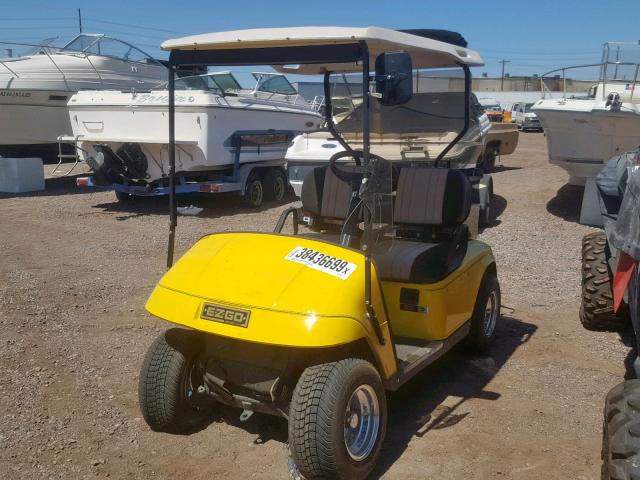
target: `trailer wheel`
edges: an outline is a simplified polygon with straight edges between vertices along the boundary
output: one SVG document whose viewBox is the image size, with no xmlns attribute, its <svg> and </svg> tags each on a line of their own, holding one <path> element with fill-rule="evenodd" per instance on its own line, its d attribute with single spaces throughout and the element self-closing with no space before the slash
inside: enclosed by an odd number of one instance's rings
<svg viewBox="0 0 640 480">
<path fill-rule="evenodd" d="M 473 351 L 480 352 L 486 351 L 490 346 L 494 339 L 497 324 L 500 319 L 501 299 L 501 292 L 499 283 L 496 275 L 492 270 L 485 273 L 481 282 L 472 316 L 470 332 L 465 340 L 465 344 L 468 349 Z"/>
<path fill-rule="evenodd" d="M 288 184 L 284 172 L 278 168 L 269 169 L 264 178 L 264 182 L 265 198 L 270 201 L 274 201 L 278 202 L 282 201 L 287 191 Z"/>
<path fill-rule="evenodd" d="M 602 469 L 602 480 L 628 480 L 640 478 L 640 380 L 634 379 L 622 383 L 614 387 L 608 394 L 606 398 L 604 412 L 602 458 L 603 462 Z"/>
<path fill-rule="evenodd" d="M 583 327 L 589 330 L 604 331 L 615 331 L 624 328 L 628 322 L 628 311 L 626 306 L 622 306 L 618 313 L 614 313 L 614 306 L 611 282 L 611 274 L 608 261 L 610 255 L 607 243 L 606 232 L 599 231 L 584 235 L 582 243 L 582 296 L 579 316 Z"/>
<path fill-rule="evenodd" d="M 302 476 L 310 479 L 323 478 L 366 479 L 376 464 L 386 431 L 387 413 L 385 392 L 378 372 L 372 364 L 362 359 L 349 358 L 340 361 L 312 366 L 303 372 L 294 390 L 289 413 L 289 444 L 292 458 Z"/>
<path fill-rule="evenodd" d="M 247 182 L 245 187 L 245 191 L 243 197 L 243 201 L 245 205 L 251 208 L 257 208 L 261 206 L 263 202 L 264 198 L 264 189 L 262 181 L 257 175 L 251 174 Z"/>
<path fill-rule="evenodd" d="M 140 374 L 138 394 L 141 411 L 146 422 L 153 431 L 178 434 L 187 433 L 206 424 L 214 406 L 213 401 L 196 401 L 196 391 L 202 380 L 202 373 L 198 358 L 202 346 L 197 333 L 179 328 L 172 328 L 157 337 L 147 352 Z"/>
</svg>

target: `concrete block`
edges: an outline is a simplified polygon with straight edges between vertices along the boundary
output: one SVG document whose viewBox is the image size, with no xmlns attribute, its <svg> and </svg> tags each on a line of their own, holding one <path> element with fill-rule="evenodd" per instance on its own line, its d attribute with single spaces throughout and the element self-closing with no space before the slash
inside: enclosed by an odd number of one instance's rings
<svg viewBox="0 0 640 480">
<path fill-rule="evenodd" d="M 20 193 L 37 191 L 41 191 L 45 189 L 45 184 L 43 162 L 41 158 L 6 158 L 0 157 L 0 192 L 11 193 Z"/>
</svg>

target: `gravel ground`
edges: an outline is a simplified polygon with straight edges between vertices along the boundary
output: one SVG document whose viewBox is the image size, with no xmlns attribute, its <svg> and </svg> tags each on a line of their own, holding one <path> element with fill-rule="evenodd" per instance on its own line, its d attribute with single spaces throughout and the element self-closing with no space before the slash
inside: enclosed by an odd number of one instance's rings
<svg viewBox="0 0 640 480">
<path fill-rule="evenodd" d="M 73 179 L 49 178 L 46 193 L 0 197 L 0 478 L 251 478 L 286 479 L 286 425 L 279 419 L 255 415 L 249 423 L 239 425 L 237 412 L 225 409 L 205 430 L 187 437 L 152 433 L 142 420 L 137 405 L 137 376 L 146 348 L 167 325 L 149 316 L 142 306 L 163 271 L 168 226 L 165 201 L 153 200 L 118 205 L 112 192 L 94 192 L 73 187 Z M 566 173 L 548 164 L 544 136 L 522 133 L 517 153 L 505 158 L 494 178 L 499 207 L 495 224 L 479 236 L 494 247 L 503 292 L 504 316 L 497 344 L 486 358 L 474 358 L 455 351 L 390 398 L 391 425 L 376 479 L 599 478 L 601 410 L 605 392 L 624 377 L 624 361 L 629 349 L 617 334 L 584 332 L 578 323 L 580 239 L 590 229 L 576 224 L 578 190 L 564 185 Z M 284 204 L 249 212 L 231 197 L 196 201 L 206 209 L 198 218 L 180 217 L 177 251 L 182 254 L 199 236 L 212 231 L 271 230 Z"/>
</svg>

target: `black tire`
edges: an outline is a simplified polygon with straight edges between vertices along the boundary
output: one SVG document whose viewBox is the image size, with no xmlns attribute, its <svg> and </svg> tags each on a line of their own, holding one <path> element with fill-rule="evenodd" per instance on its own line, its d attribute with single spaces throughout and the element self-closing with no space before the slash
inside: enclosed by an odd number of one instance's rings
<svg viewBox="0 0 640 480">
<path fill-rule="evenodd" d="M 245 191 L 243 197 L 243 203 L 248 207 L 253 208 L 257 208 L 261 206 L 264 200 L 264 187 L 261 179 L 256 175 L 251 174 L 247 182 L 245 187 Z"/>
<path fill-rule="evenodd" d="M 501 292 L 499 283 L 496 274 L 491 271 L 487 271 L 484 275 L 480 285 L 471 320 L 471 325 L 469 333 L 464 342 L 467 349 L 476 352 L 484 352 L 489 348 L 494 339 L 497 325 L 500 320 Z"/>
<path fill-rule="evenodd" d="M 582 242 L 582 296 L 579 317 L 584 328 L 597 331 L 616 331 L 624 328 L 628 323 L 628 311 L 625 305 L 621 306 L 619 312 L 615 314 L 611 281 L 612 277 L 608 261 L 610 255 L 605 231 L 599 231 L 584 235 Z"/>
<path fill-rule="evenodd" d="M 370 363 L 362 359 L 350 358 L 334 362 L 317 365 L 305 369 L 294 390 L 290 407 L 289 430 L 289 444 L 292 458 L 301 475 L 308 480 L 319 479 L 345 479 L 354 480 L 367 478 L 375 466 L 380 454 L 380 449 L 386 432 L 387 412 L 385 391 L 376 368 Z M 360 428 L 361 417 L 353 414 L 348 418 L 347 409 L 352 404 L 352 395 L 356 392 L 368 392 L 369 398 L 376 397 L 379 415 L 378 428 L 366 431 L 371 432 L 375 429 L 376 434 L 371 434 L 365 444 L 370 447 L 363 452 L 363 458 L 355 458 L 347 448 L 347 436 L 345 432 L 348 420 L 357 422 L 353 429 Z"/>
<path fill-rule="evenodd" d="M 603 462 L 602 469 L 602 480 L 629 480 L 640 478 L 640 380 L 636 379 L 620 383 L 607 394 L 604 411 L 602 458 Z"/>
<path fill-rule="evenodd" d="M 287 179 L 283 171 L 278 168 L 273 168 L 266 173 L 263 184 L 264 186 L 264 195 L 266 200 L 279 202 L 283 200 L 288 191 L 288 184 Z"/>
<path fill-rule="evenodd" d="M 196 332 L 178 328 L 172 328 L 160 335 L 152 344 L 146 354 L 140 374 L 138 391 L 139 403 L 143 417 L 153 431 L 178 434 L 187 433 L 207 424 L 213 408 L 213 399 L 210 403 L 198 404 L 191 400 L 198 381 L 194 370 L 198 354 L 203 346 Z"/>
</svg>

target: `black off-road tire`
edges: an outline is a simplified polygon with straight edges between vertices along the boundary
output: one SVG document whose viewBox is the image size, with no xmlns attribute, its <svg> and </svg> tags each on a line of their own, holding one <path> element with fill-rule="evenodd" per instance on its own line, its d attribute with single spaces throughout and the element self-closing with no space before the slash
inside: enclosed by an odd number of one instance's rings
<svg viewBox="0 0 640 480">
<path fill-rule="evenodd" d="M 178 434 L 188 433 L 206 424 L 211 415 L 214 405 L 212 399 L 210 403 L 198 404 L 192 402 L 188 391 L 195 360 L 202 347 L 196 332 L 173 327 L 157 337 L 147 352 L 140 374 L 138 391 L 139 403 L 143 417 L 153 431 Z"/>
<path fill-rule="evenodd" d="M 472 316 L 470 330 L 464 342 L 465 347 L 469 350 L 475 352 L 486 352 L 494 340 L 497 326 L 500 321 L 501 293 L 500 286 L 496 275 L 492 270 L 485 273 L 481 282 Z M 493 308 L 495 317 L 492 321 L 492 326 L 487 326 L 488 320 L 486 314 L 488 304 Z"/>
<path fill-rule="evenodd" d="M 243 197 L 243 201 L 244 205 L 250 208 L 257 208 L 261 206 L 264 200 L 265 194 L 264 186 L 262 181 L 260 177 L 252 173 L 249 177 L 246 184 L 244 193 Z"/>
<path fill-rule="evenodd" d="M 602 469 L 602 480 L 631 480 L 640 478 L 640 380 L 634 379 L 622 383 L 613 388 L 607 395 L 605 404 L 604 413 L 602 458 L 603 462 Z"/>
<path fill-rule="evenodd" d="M 626 305 L 622 305 L 618 313 L 614 313 L 614 305 L 612 289 L 612 274 L 610 270 L 608 260 L 610 255 L 605 231 L 599 231 L 584 235 L 582 242 L 582 296 L 579 317 L 584 328 L 597 331 L 616 331 L 624 328 L 628 323 L 628 312 Z"/>
<path fill-rule="evenodd" d="M 386 431 L 387 415 L 386 396 L 379 374 L 373 364 L 361 359 L 350 358 L 309 367 L 303 372 L 295 388 L 290 406 L 289 423 L 289 446 L 292 458 L 300 474 L 307 480 L 324 479 L 336 479 L 355 480 L 367 478 L 377 463 L 381 447 Z M 379 405 L 380 422 L 375 444 L 369 454 L 361 460 L 357 461 L 350 456 L 345 443 L 346 410 L 352 394 L 362 385 L 367 385 L 373 388 Z"/>
<path fill-rule="evenodd" d="M 288 191 L 288 184 L 287 177 L 281 169 L 277 168 L 272 168 L 266 174 L 263 181 L 264 189 L 264 196 L 266 200 L 279 202 L 283 200 Z"/>
</svg>

